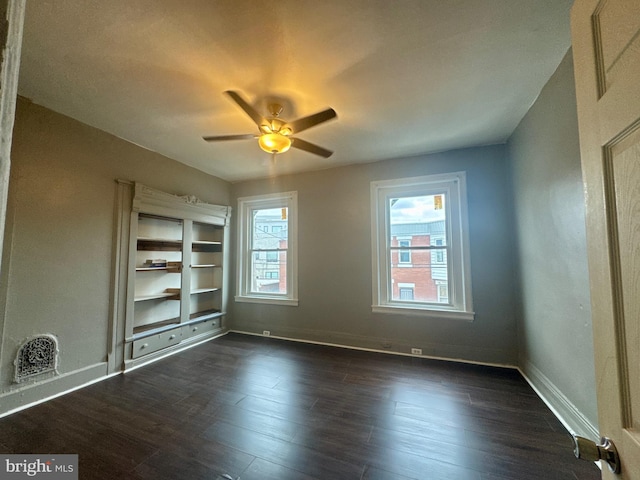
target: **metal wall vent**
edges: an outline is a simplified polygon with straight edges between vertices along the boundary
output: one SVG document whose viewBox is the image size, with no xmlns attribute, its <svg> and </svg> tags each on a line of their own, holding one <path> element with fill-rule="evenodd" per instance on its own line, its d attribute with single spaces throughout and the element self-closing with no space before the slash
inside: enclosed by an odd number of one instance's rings
<svg viewBox="0 0 640 480">
<path fill-rule="evenodd" d="M 15 367 L 15 371 L 14 382 L 19 383 L 47 373 L 57 374 L 58 356 L 58 343 L 56 337 L 50 334 L 44 334 L 32 338 L 26 341 L 19 349 L 14 363 Z"/>
</svg>

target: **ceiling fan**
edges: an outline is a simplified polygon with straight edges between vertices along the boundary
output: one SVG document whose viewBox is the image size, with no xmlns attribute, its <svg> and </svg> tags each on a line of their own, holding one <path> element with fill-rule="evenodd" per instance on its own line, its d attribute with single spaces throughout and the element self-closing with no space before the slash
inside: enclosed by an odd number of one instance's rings
<svg viewBox="0 0 640 480">
<path fill-rule="evenodd" d="M 333 152 L 314 144 L 293 136 L 307 129 L 337 117 L 336 113 L 332 108 L 289 122 L 279 118 L 283 108 L 280 104 L 272 103 L 268 105 L 270 117 L 266 119 L 255 109 L 238 93 L 234 91 L 224 91 L 228 96 L 237 103 L 244 112 L 252 119 L 259 129 L 259 134 L 247 134 L 212 136 L 206 136 L 202 138 L 208 142 L 250 139 L 257 138 L 260 148 L 266 152 L 274 155 L 286 152 L 292 147 L 326 158 L 330 157 Z"/>
</svg>

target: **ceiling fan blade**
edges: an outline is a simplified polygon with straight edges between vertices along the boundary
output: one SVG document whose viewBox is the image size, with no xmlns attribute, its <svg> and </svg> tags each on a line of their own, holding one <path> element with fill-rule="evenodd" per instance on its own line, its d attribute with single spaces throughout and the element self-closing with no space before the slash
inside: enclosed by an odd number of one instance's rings
<svg viewBox="0 0 640 480">
<path fill-rule="evenodd" d="M 292 147 L 326 158 L 330 157 L 334 153 L 331 151 L 323 148 L 319 146 L 303 140 L 298 138 L 291 138 L 292 142 Z"/>
<path fill-rule="evenodd" d="M 265 124 L 265 119 L 239 94 L 237 92 L 229 90 L 224 92 L 237 103 L 254 122 L 259 128 L 264 122 Z"/>
<path fill-rule="evenodd" d="M 257 137 L 257 135 L 249 134 L 237 134 L 235 135 L 231 135 L 209 136 L 204 136 L 203 139 L 208 142 L 222 141 L 231 140 L 235 140 L 252 139 Z"/>
<path fill-rule="evenodd" d="M 290 127 L 294 134 L 302 131 L 319 124 L 337 117 L 337 113 L 331 108 L 325 110 L 293 121 L 287 124 L 288 127 Z"/>
</svg>

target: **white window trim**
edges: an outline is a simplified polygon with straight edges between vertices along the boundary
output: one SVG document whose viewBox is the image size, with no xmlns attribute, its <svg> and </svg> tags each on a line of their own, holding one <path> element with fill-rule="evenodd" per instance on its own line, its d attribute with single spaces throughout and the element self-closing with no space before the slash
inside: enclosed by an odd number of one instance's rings
<svg viewBox="0 0 640 480">
<path fill-rule="evenodd" d="M 297 229 L 298 225 L 297 202 L 297 191 L 238 198 L 238 214 L 237 273 L 235 302 L 298 306 L 298 260 Z M 251 237 L 252 210 L 257 209 L 288 208 L 287 264 L 286 268 L 287 282 L 287 294 L 261 293 L 250 292 L 250 274 L 251 264 L 249 256 Z"/>
<path fill-rule="evenodd" d="M 372 268 L 373 277 L 372 292 L 372 311 L 378 313 L 422 316 L 428 318 L 455 319 L 469 321 L 473 321 L 474 317 L 471 292 L 471 275 L 469 253 L 468 222 L 465 172 L 450 173 L 381 181 L 371 182 Z M 446 205 L 448 221 L 447 225 L 450 244 L 447 258 L 450 274 L 450 305 L 439 305 L 434 303 L 424 304 L 410 304 L 392 300 L 392 288 L 388 268 L 389 264 L 387 242 L 389 235 L 389 216 L 387 210 L 388 198 L 397 195 L 407 196 L 428 194 L 432 191 L 444 191 L 448 192 Z"/>
</svg>

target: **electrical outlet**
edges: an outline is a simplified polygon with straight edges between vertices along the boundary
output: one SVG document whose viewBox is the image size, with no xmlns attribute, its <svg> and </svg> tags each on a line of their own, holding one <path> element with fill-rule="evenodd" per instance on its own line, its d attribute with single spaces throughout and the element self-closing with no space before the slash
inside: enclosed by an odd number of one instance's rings
<svg viewBox="0 0 640 480">
<path fill-rule="evenodd" d="M 416 355 L 422 355 L 422 349 L 418 348 L 411 348 L 411 354 Z"/>
<path fill-rule="evenodd" d="M 271 332 L 268 330 L 264 330 L 263 332 L 263 336 L 270 336 Z"/>
</svg>

